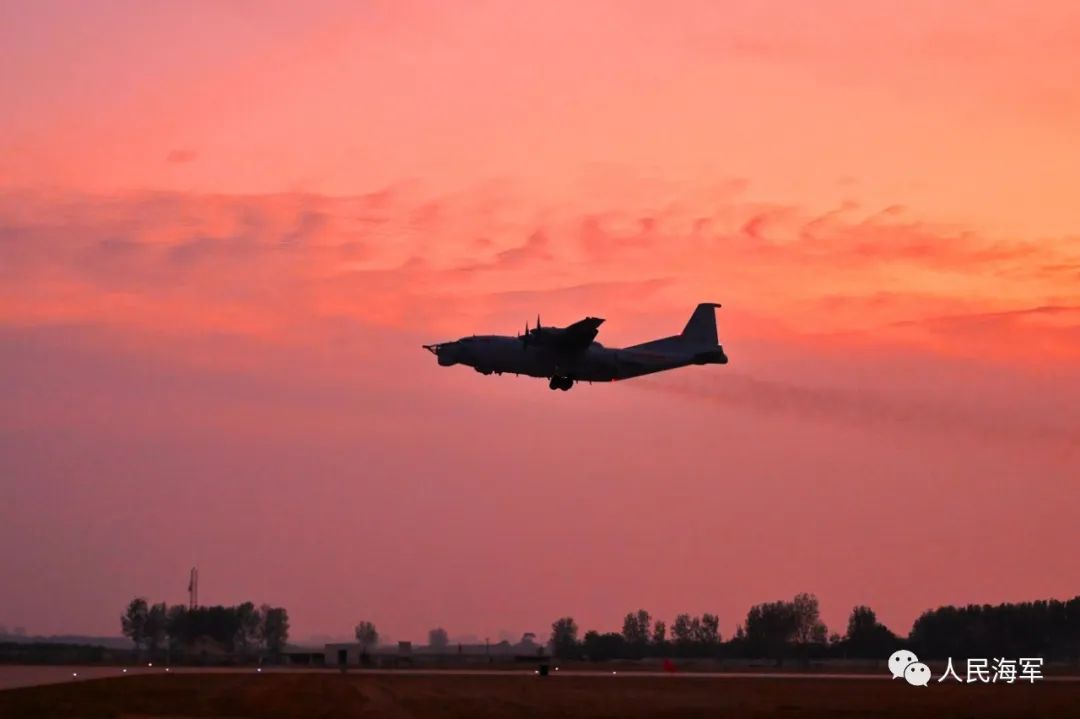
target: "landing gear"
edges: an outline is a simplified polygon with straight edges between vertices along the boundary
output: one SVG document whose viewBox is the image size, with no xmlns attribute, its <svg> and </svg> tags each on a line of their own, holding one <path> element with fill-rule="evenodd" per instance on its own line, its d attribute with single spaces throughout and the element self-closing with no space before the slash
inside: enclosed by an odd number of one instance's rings
<svg viewBox="0 0 1080 719">
<path fill-rule="evenodd" d="M 574 381 L 571 377 L 553 376 L 549 383 L 549 387 L 552 391 L 557 389 L 564 391 L 568 390 L 574 385 Z"/>
</svg>

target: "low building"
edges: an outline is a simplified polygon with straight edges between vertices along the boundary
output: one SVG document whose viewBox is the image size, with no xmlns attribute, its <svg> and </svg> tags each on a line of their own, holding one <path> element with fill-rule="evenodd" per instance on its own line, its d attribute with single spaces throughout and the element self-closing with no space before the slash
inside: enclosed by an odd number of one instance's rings
<svg viewBox="0 0 1080 719">
<path fill-rule="evenodd" d="M 364 655 L 360 643 L 352 643 L 333 643 L 325 645 L 324 660 L 326 666 L 358 666 L 362 663 L 360 658 Z"/>
<path fill-rule="evenodd" d="M 324 650 L 316 648 L 298 647 L 291 647 L 283 651 L 281 659 L 285 665 L 298 666 L 318 667 L 325 666 L 325 660 L 326 654 Z"/>
<path fill-rule="evenodd" d="M 395 646 L 381 646 L 367 649 L 366 656 L 360 644 L 355 642 L 326 644 L 324 651 L 325 667 L 373 666 L 389 667 L 433 666 L 463 664 L 502 663 L 529 661 L 546 658 L 545 648 L 528 640 L 515 644 L 505 641 L 492 644 L 450 644 L 445 647 L 413 646 L 411 642 L 401 641 Z"/>
</svg>

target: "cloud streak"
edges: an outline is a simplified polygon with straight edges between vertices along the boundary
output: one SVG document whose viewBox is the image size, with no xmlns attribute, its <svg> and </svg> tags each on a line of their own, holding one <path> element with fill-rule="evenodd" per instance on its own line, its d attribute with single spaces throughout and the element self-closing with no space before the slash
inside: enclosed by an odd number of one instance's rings
<svg viewBox="0 0 1080 719">
<path fill-rule="evenodd" d="M 496 304 L 510 300 L 551 306 L 528 308 L 554 314 L 636 309 L 636 314 L 680 310 L 706 296 L 726 300 L 736 329 L 749 310 L 760 319 L 754 332 L 770 327 L 793 334 L 861 332 L 872 341 L 912 341 L 932 350 L 1023 359 L 1016 350 L 1034 331 L 1031 322 L 1007 321 L 1008 313 L 1032 306 L 1070 306 L 1080 301 L 1069 273 L 1045 269 L 1073 267 L 1077 260 L 1072 240 L 1001 240 L 914 220 L 901 207 L 863 213 L 853 202 L 828 213 L 810 214 L 790 205 L 765 208 L 730 194 L 707 204 L 670 204 L 665 210 L 524 208 L 496 195 L 440 197 L 393 186 L 377 193 L 340 197 L 299 194 L 238 196 L 150 193 L 104 197 L 0 193 L 0 272 L 6 279 L 6 322 L 94 321 L 143 323 L 150 316 L 197 324 L 199 316 L 217 316 L 238 331 L 301 322 L 305 316 L 343 316 L 398 325 L 419 319 L 437 329 L 505 316 Z M 1039 356 L 1071 359 L 1075 328 L 1065 322 L 1040 324 Z M 945 331 L 948 316 L 969 317 L 965 331 Z M 974 331 L 992 320 L 997 334 Z"/>
</svg>

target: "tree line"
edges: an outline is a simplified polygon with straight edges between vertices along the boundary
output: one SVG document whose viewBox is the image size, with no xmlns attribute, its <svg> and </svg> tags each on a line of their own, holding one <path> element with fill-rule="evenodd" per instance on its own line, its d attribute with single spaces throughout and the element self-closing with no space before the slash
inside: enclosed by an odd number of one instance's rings
<svg viewBox="0 0 1080 719">
<path fill-rule="evenodd" d="M 998 656 L 1040 656 L 1050 660 L 1080 661 L 1080 595 L 1067 601 L 1049 600 L 997 605 L 969 605 L 961 607 L 946 606 L 923 614 L 915 622 L 909 637 L 909 644 L 920 657 L 973 656 L 981 657 Z"/>
<path fill-rule="evenodd" d="M 553 623 L 550 643 L 554 657 L 598 661 L 652 657 L 763 658 L 777 661 L 831 658 L 885 659 L 898 648 L 911 648 L 921 658 L 1020 656 L 1040 656 L 1049 659 L 1080 661 L 1080 596 L 1067 601 L 1051 600 L 1015 604 L 947 606 L 924 612 L 916 621 L 908 637 L 901 637 L 879 622 L 873 609 L 862 605 L 852 608 L 844 635 L 830 632 L 820 617 L 819 601 L 813 594 L 802 593 L 787 601 L 768 602 L 752 606 L 732 637 L 726 640 L 720 634 L 718 616 L 707 613 L 697 616 L 679 614 L 670 625 L 643 609 L 625 615 L 621 632 L 601 633 L 591 629 L 579 637 L 579 628 L 572 617 L 562 617 Z"/>
<path fill-rule="evenodd" d="M 122 632 L 134 643 L 136 651 L 147 656 L 152 660 L 166 654 L 175 661 L 223 654 L 241 661 L 277 657 L 284 651 L 289 631 L 288 615 L 286 609 L 263 604 L 259 608 L 249 601 L 235 606 L 211 606 L 191 608 L 181 605 L 168 606 L 164 602 L 150 605 L 144 597 L 135 597 L 127 606 L 121 618 Z"/>
</svg>

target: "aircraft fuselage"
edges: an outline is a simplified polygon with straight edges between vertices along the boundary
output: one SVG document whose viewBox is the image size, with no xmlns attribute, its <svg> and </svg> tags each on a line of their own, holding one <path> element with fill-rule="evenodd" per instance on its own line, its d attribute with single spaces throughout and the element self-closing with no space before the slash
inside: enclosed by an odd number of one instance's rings
<svg viewBox="0 0 1080 719">
<path fill-rule="evenodd" d="M 568 328 L 549 328 L 529 330 L 522 336 L 480 335 L 424 347 L 435 353 L 441 366 L 467 365 L 484 374 L 510 373 L 551 379 L 551 389 L 569 389 L 576 381 L 605 382 L 625 379 L 695 364 L 726 364 L 729 360 L 717 340 L 713 310 L 716 304 L 706 303 L 699 306 L 681 334 L 625 348 L 609 348 L 591 339 L 602 320 L 590 317 Z"/>
<path fill-rule="evenodd" d="M 692 364 L 725 363 L 727 358 L 721 350 L 674 354 L 630 348 L 609 348 L 595 342 L 580 352 L 566 352 L 555 348 L 525 344 L 517 337 L 490 335 L 469 337 L 440 345 L 436 353 L 440 365 L 464 364 L 484 373 L 510 373 L 547 378 L 558 376 L 567 377 L 580 381 L 600 382 L 624 379 Z"/>
</svg>

